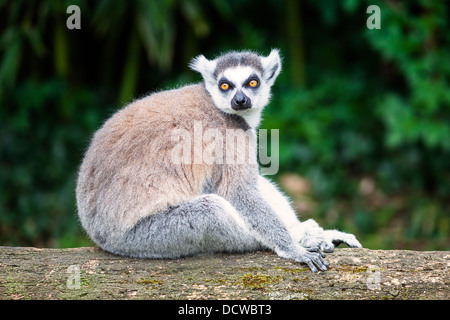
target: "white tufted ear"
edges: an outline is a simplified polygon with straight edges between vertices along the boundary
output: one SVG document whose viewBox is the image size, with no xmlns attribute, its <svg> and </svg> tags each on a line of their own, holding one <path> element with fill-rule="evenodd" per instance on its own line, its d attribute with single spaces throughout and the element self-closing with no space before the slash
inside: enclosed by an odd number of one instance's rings
<svg viewBox="0 0 450 320">
<path fill-rule="evenodd" d="M 214 60 L 211 61 L 207 59 L 204 55 L 199 55 L 190 62 L 189 66 L 191 69 L 200 73 L 205 81 L 211 83 L 215 82 L 214 73 L 214 72 L 216 65 L 216 61 Z"/>
<path fill-rule="evenodd" d="M 262 58 L 261 61 L 263 68 L 263 77 L 266 82 L 269 86 L 272 86 L 279 74 L 281 70 L 281 60 L 280 56 L 279 51 L 278 49 L 272 49 L 269 55 L 269 56 Z"/>
</svg>

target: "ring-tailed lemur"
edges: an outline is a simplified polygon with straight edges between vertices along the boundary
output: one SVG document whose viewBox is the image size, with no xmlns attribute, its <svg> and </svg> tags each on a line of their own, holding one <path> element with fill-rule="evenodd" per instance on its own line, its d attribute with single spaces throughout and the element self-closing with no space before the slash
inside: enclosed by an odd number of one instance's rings
<svg viewBox="0 0 450 320">
<path fill-rule="evenodd" d="M 204 253 L 225 252 L 245 252 L 269 248 L 282 257 L 305 263 L 314 271 L 328 269 L 322 252 L 332 252 L 335 245 L 343 242 L 352 247 L 362 247 L 353 235 L 333 230 L 323 230 L 313 219 L 301 223 L 284 195 L 268 180 L 259 174 L 256 162 L 256 140 L 255 131 L 260 121 L 262 109 L 269 101 L 271 88 L 281 69 L 281 61 L 278 50 L 272 50 L 269 56 L 263 57 L 249 51 L 228 53 L 210 61 L 201 55 L 192 61 L 191 68 L 201 73 L 204 83 L 185 86 L 177 89 L 156 93 L 135 101 L 112 116 L 95 134 L 80 168 L 76 190 L 79 217 L 84 228 L 93 241 L 106 251 L 121 255 L 145 258 L 173 258 Z M 174 155 L 182 140 L 188 146 L 209 148 L 214 151 L 214 161 L 206 161 L 187 148 L 183 149 L 182 162 Z M 230 130 L 246 132 L 247 145 L 232 150 L 219 136 L 224 137 Z M 230 152 L 247 153 L 250 161 L 243 163 L 225 162 L 225 155 Z M 174 138 L 174 132 L 207 136 L 210 132 L 208 141 L 183 137 Z"/>
</svg>

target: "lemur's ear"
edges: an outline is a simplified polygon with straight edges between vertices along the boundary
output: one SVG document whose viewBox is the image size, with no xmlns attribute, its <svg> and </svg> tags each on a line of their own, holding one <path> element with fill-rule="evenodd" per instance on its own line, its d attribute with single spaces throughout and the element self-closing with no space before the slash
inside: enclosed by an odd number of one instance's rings
<svg viewBox="0 0 450 320">
<path fill-rule="evenodd" d="M 280 56 L 279 51 L 278 49 L 272 49 L 270 53 L 267 57 L 262 58 L 261 61 L 263 68 L 263 77 L 266 82 L 271 87 L 279 74 L 281 70 L 281 60 Z"/>
<path fill-rule="evenodd" d="M 204 55 L 199 55 L 190 62 L 189 66 L 191 69 L 200 73 L 205 81 L 206 82 L 215 82 L 214 75 L 213 76 L 216 65 L 216 63 L 213 59 L 213 61 L 208 60 Z"/>
</svg>

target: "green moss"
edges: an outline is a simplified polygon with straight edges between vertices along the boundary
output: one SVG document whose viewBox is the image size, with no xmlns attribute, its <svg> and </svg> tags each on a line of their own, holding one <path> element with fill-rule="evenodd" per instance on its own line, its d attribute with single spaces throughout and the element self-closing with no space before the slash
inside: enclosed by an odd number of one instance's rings
<svg viewBox="0 0 450 320">
<path fill-rule="evenodd" d="M 208 283 L 223 284 L 221 285 L 227 284 L 227 280 L 222 278 L 217 278 L 219 279 L 205 279 L 204 282 Z"/>
<path fill-rule="evenodd" d="M 311 289 L 307 288 L 299 289 L 295 288 L 291 288 L 287 290 L 291 291 L 289 292 L 296 293 L 301 293 L 305 295 L 311 295 L 315 293 L 315 291 Z"/>
<path fill-rule="evenodd" d="M 278 266 L 273 269 L 278 270 L 284 272 L 293 274 L 297 274 L 309 271 L 309 268 L 295 268 L 279 267 Z"/>
<path fill-rule="evenodd" d="M 243 267 L 238 269 L 241 271 L 246 272 L 250 272 L 265 271 L 265 269 L 261 267 Z"/>
<path fill-rule="evenodd" d="M 22 283 L 18 282 L 16 278 L 7 276 L 3 284 L 6 287 L 9 297 L 15 299 L 24 299 L 25 295 L 26 292 L 25 287 Z"/>
<path fill-rule="evenodd" d="M 275 277 L 267 275 L 259 274 L 252 274 L 248 273 L 241 276 L 241 284 L 242 284 L 244 288 L 248 288 L 252 290 L 259 289 L 265 289 L 268 285 L 272 284 L 277 283 L 280 281 L 280 277 Z"/>
<path fill-rule="evenodd" d="M 91 284 L 93 278 L 92 276 L 90 277 L 81 276 L 80 279 L 80 285 L 83 287 L 89 287 Z"/>
<path fill-rule="evenodd" d="M 151 285 L 149 284 L 158 285 L 164 285 L 164 281 L 163 280 L 153 279 L 147 279 L 141 278 L 141 279 L 136 281 L 136 283 L 146 285 Z"/>
<path fill-rule="evenodd" d="M 364 273 L 367 272 L 368 268 L 368 266 L 356 266 L 342 265 L 340 266 L 334 267 L 330 267 L 329 270 L 332 271 L 334 270 L 340 272 L 360 273 Z"/>
</svg>

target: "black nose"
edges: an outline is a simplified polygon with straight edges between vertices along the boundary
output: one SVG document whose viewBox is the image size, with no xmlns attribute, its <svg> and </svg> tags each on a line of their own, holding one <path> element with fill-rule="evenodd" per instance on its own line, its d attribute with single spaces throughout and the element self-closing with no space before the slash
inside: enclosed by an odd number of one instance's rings
<svg viewBox="0 0 450 320">
<path fill-rule="evenodd" d="M 247 101 L 247 97 L 241 92 L 237 93 L 234 97 L 233 102 L 237 105 L 244 105 Z"/>
<path fill-rule="evenodd" d="M 251 108 L 251 101 L 242 91 L 238 91 L 235 95 L 232 100 L 232 109 L 237 110 L 243 110 Z"/>
</svg>

